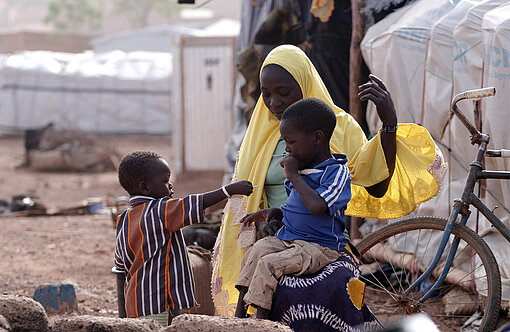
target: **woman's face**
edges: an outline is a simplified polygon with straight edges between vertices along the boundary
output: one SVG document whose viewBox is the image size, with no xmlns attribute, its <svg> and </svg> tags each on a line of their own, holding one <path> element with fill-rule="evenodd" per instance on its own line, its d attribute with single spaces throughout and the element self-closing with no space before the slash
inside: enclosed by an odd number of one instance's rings
<svg viewBox="0 0 510 332">
<path fill-rule="evenodd" d="M 299 85 L 289 72 L 280 66 L 275 64 L 269 64 L 263 68 L 261 75 L 260 81 L 262 96 L 265 105 L 276 118 L 280 121 L 284 111 L 293 103 L 303 98 L 302 92 Z"/>
</svg>

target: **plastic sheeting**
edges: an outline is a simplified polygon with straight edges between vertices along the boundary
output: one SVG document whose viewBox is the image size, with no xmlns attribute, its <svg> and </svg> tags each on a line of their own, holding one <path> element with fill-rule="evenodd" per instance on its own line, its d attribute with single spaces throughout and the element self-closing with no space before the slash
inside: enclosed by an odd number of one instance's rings
<svg viewBox="0 0 510 332">
<path fill-rule="evenodd" d="M 510 117 L 510 111 L 508 107 L 510 100 L 508 89 L 510 82 L 510 67 L 509 63 L 510 45 L 510 3 L 496 8 L 486 13 L 482 21 L 483 43 L 486 51 L 485 55 L 483 77 L 483 85 L 496 87 L 496 97 L 487 98 L 482 109 L 482 122 L 485 132 L 489 133 L 491 140 L 490 148 L 510 148 L 510 136 L 508 132 Z M 486 198 L 489 208 L 500 207 L 493 212 L 510 228 L 510 180 L 487 180 L 488 191 Z M 492 249 L 499 264 L 504 284 L 503 291 L 503 298 L 510 299 L 510 263 L 508 263 L 508 243 L 497 233 L 491 228 L 486 228 L 487 235 L 483 237 Z M 510 159 L 489 158 L 485 161 L 487 169 L 498 170 L 510 170 Z"/>
<path fill-rule="evenodd" d="M 490 148 L 510 148 L 508 130 L 510 95 L 506 92 L 510 77 L 510 6 L 505 0 L 465 0 L 453 2 L 439 0 L 429 1 L 421 0 L 399 10 L 370 28 L 362 43 L 362 52 L 371 71 L 383 79 L 391 92 L 398 112 L 399 122 L 415 122 L 425 126 L 440 145 L 449 164 L 449 172 L 439 195 L 431 201 L 420 206 L 416 214 L 427 215 L 448 216 L 454 198 L 460 197 L 470 162 L 474 159 L 476 150 L 470 143 L 468 130 L 455 117 L 448 125 L 443 136 L 442 131 L 447 121 L 452 97 L 458 93 L 468 90 L 491 86 L 496 87 L 496 96 L 483 99 L 479 107 L 480 115 L 476 125 L 481 125 L 481 131 L 491 136 Z M 479 233 L 493 250 L 501 270 L 503 282 L 503 299 L 510 299 L 510 265 L 505 259 L 508 243 L 480 214 L 478 229 Z M 487 180 L 481 192 L 482 199 L 489 208 L 500 207 L 493 212 L 510 228 L 510 181 L 496 180 Z M 492 170 L 510 170 L 510 161 L 506 159 L 486 158 L 486 168 Z M 473 101 L 460 101 L 459 106 L 469 119 L 474 123 Z M 372 105 L 368 114 L 371 130 L 376 131 L 379 125 Z M 477 214 L 474 210 L 468 222 L 472 226 L 477 221 Z"/>
<path fill-rule="evenodd" d="M 41 127 L 50 122 L 54 123 L 56 127 L 81 130 L 99 133 L 136 133 L 169 134 L 171 130 L 171 78 L 173 67 L 171 54 L 151 52 L 128 52 L 114 51 L 97 55 L 91 52 L 72 54 L 37 51 L 7 55 L 2 58 L 0 64 L 0 130 L 23 130 L 28 128 Z"/>
<path fill-rule="evenodd" d="M 441 0 L 422 0 L 413 3 L 398 10 L 376 24 L 369 28 L 361 44 L 361 48 L 364 59 L 372 73 L 383 79 L 392 95 L 395 106 L 399 111 L 399 122 L 419 123 L 420 109 L 423 93 L 424 66 L 428 36 L 432 27 L 442 15 L 449 11 L 459 1 Z M 367 122 L 371 131 L 375 132 L 381 126 L 372 103 L 367 107 Z"/>
</svg>

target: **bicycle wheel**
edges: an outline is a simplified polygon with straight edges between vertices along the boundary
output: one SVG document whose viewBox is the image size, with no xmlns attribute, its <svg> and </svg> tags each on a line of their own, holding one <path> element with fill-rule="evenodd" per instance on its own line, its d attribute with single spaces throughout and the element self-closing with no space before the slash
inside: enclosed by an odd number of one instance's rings
<svg viewBox="0 0 510 332">
<path fill-rule="evenodd" d="M 446 223 L 446 219 L 434 217 L 413 217 L 390 224 L 378 230 L 366 237 L 356 245 L 361 255 L 362 262 L 360 266 L 362 274 L 361 279 L 366 283 L 365 302 L 384 326 L 400 321 L 404 316 L 420 312 L 429 316 L 437 325 L 441 331 L 459 331 L 464 322 L 478 312 L 481 318 L 479 331 L 493 331 L 497 321 L 501 299 L 501 281 L 498 266 L 493 254 L 488 246 L 479 236 L 466 226 L 459 224 L 455 225 L 452 233 L 461 239 L 455 258 L 446 279 L 433 295 L 422 304 L 417 303 L 425 290 L 430 288 L 441 272 L 443 264 L 451 245 L 451 238 L 446 248 L 440 262 L 430 277 L 409 294 L 404 294 L 404 290 L 425 271 L 436 252 Z"/>
</svg>

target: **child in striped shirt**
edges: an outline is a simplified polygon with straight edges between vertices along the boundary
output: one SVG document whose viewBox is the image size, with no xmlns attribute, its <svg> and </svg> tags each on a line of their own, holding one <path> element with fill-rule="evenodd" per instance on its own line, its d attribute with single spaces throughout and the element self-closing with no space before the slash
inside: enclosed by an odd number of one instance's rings
<svg viewBox="0 0 510 332">
<path fill-rule="evenodd" d="M 174 199 L 168 163 L 156 153 L 145 151 L 143 152 L 134 152 L 125 156 L 119 165 L 118 174 L 120 184 L 130 195 L 129 208 L 118 217 L 117 222 L 115 260 L 115 267 L 125 272 L 125 306 L 127 317 L 137 317 L 158 314 L 173 309 L 189 308 L 195 306 L 193 276 L 183 235 L 180 229 L 187 225 L 204 222 L 204 209 L 237 194 L 249 196 L 254 189 L 250 181 L 238 181 L 206 193 L 190 195 L 183 198 Z"/>
</svg>

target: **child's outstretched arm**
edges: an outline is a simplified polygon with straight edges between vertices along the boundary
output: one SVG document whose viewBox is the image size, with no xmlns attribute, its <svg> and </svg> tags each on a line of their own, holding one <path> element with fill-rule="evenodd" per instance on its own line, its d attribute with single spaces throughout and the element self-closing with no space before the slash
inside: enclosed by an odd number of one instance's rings
<svg viewBox="0 0 510 332">
<path fill-rule="evenodd" d="M 318 192 L 311 188 L 303 179 L 298 172 L 298 164 L 297 159 L 291 156 L 287 156 L 281 161 L 281 165 L 284 169 L 285 177 L 290 180 L 307 208 L 313 215 L 319 215 L 328 211 L 328 205 L 324 198 L 320 196 Z"/>
<path fill-rule="evenodd" d="M 211 206 L 225 199 L 238 194 L 248 196 L 252 194 L 253 190 L 253 186 L 251 182 L 246 180 L 238 181 L 222 187 L 213 191 L 208 192 L 203 194 L 203 207 L 206 208 Z"/>
</svg>

